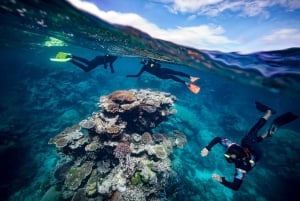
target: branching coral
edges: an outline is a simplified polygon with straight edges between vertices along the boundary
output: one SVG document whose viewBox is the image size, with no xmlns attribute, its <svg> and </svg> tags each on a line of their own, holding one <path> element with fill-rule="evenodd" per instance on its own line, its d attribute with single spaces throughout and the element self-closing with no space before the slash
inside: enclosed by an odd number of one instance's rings
<svg viewBox="0 0 300 201">
<path fill-rule="evenodd" d="M 131 153 L 131 149 L 129 145 L 125 143 L 120 142 L 119 144 L 118 142 L 118 144 L 114 150 L 114 152 L 113 153 L 115 157 L 119 159 L 124 158 L 125 158 L 127 154 Z"/>
</svg>

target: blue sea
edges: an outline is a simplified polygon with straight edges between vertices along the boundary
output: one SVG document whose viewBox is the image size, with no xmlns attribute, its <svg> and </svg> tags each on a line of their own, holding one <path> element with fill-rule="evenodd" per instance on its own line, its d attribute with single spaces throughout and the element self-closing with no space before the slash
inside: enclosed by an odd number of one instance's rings
<svg viewBox="0 0 300 201">
<path fill-rule="evenodd" d="M 275 109 L 276 113 L 261 131 L 266 131 L 273 118 L 282 113 L 290 111 L 300 116 L 300 48 L 296 47 L 288 49 L 244 54 L 205 50 L 199 50 L 152 38 L 147 34 L 130 27 L 109 24 L 104 21 L 74 8 L 64 1 L 11 1 L 5 0 L 0 3 L 1 27 L 0 109 L 0 201 L 114 200 L 95 198 L 76 198 L 64 199 L 59 195 L 63 190 L 54 173 L 65 158 L 64 154 L 57 151 L 56 146 L 48 144 L 49 140 L 67 128 L 80 122 L 99 110 L 98 104 L 100 96 L 106 96 L 118 90 L 137 90 L 150 89 L 154 91 L 166 92 L 176 96 L 177 100 L 172 107 L 178 111 L 152 130 L 169 135 L 174 130 L 178 130 L 186 136 L 187 142 L 183 148 L 175 148 L 169 156 L 172 169 L 176 174 L 176 181 L 173 186 L 166 186 L 164 197 L 159 200 L 218 201 L 245 201 L 249 200 L 266 201 L 296 200 L 299 196 L 300 176 L 300 119 L 281 127 L 273 137 L 267 139 L 260 144 L 263 151 L 263 157 L 247 175 L 240 189 L 235 191 L 229 189 L 211 179 L 212 173 L 217 173 L 231 181 L 234 175 L 234 165 L 227 163 L 223 156 L 225 150 L 220 146 L 216 145 L 206 158 L 201 157 L 200 152 L 215 136 L 225 137 L 239 143 L 242 138 L 263 114 L 255 108 L 255 101 L 260 101 Z M 194 95 L 183 85 L 172 80 L 163 80 L 146 73 L 137 78 L 127 78 L 126 74 L 134 74 L 140 71 L 142 58 L 156 59 L 164 67 L 187 73 L 200 78 L 197 83 L 201 88 L 200 93 Z M 48 59 L 55 57 L 57 52 L 65 52 L 91 59 L 99 55 L 111 54 L 119 57 L 114 63 L 115 73 L 100 66 L 88 73 L 68 62 L 53 62 Z"/>
</svg>

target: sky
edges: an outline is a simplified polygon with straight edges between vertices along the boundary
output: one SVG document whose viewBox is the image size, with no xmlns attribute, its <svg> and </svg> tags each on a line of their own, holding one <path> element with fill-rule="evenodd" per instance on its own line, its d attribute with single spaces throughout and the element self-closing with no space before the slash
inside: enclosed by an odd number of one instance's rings
<svg viewBox="0 0 300 201">
<path fill-rule="evenodd" d="M 154 38 L 165 40 L 178 44 L 202 50 L 214 50 L 226 52 L 253 53 L 253 52 L 285 49 L 293 47 L 300 47 L 300 0 L 83 0 L 66 0 L 79 9 L 86 11 L 110 23 L 131 26 L 145 32 Z"/>
</svg>

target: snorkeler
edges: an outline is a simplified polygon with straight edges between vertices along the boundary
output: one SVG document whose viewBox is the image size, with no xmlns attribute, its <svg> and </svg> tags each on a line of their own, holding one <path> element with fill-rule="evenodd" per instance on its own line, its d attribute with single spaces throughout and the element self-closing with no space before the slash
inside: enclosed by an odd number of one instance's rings
<svg viewBox="0 0 300 201">
<path fill-rule="evenodd" d="M 188 87 L 188 89 L 192 92 L 196 94 L 199 93 L 200 89 L 200 87 L 194 84 L 199 78 L 197 77 L 193 77 L 185 73 L 166 68 L 161 68 L 161 65 L 157 62 L 151 59 L 147 59 L 149 60 L 144 60 L 141 62 L 143 65 L 140 71 L 140 72 L 135 75 L 128 75 L 125 77 L 138 77 L 145 71 L 161 79 L 171 79 L 175 81 L 183 84 Z M 182 76 L 190 79 L 190 82 L 186 82 L 182 80 L 175 76 Z"/>
<path fill-rule="evenodd" d="M 69 61 L 73 64 L 77 66 L 86 72 L 88 72 L 94 69 L 98 66 L 100 65 L 104 65 L 104 68 L 107 69 L 107 65 L 109 64 L 111 70 L 111 74 L 115 72 L 112 64 L 117 58 L 117 56 L 108 55 L 102 56 L 97 56 L 93 59 L 92 60 L 88 60 L 84 58 L 70 54 L 71 53 L 58 52 L 55 58 L 51 58 L 50 60 L 53 61 L 64 62 Z"/>
<path fill-rule="evenodd" d="M 290 112 L 285 113 L 278 117 L 274 119 L 266 133 L 260 136 L 257 135 L 259 130 L 265 125 L 267 120 L 271 117 L 271 115 L 276 113 L 274 110 L 267 106 L 262 104 L 263 103 L 256 102 L 256 108 L 260 111 L 265 113 L 246 135 L 241 139 L 241 146 L 225 138 L 215 137 L 206 147 L 202 149 L 201 154 L 202 157 L 206 157 L 211 150 L 213 146 L 218 143 L 222 145 L 227 148 L 227 150 L 224 155 L 227 162 L 235 164 L 235 171 L 233 183 L 229 181 L 217 174 L 212 174 L 212 179 L 219 182 L 230 189 L 237 190 L 239 189 L 245 177 L 246 173 L 250 171 L 261 157 L 262 153 L 258 145 L 258 143 L 264 140 L 265 138 L 270 137 L 276 132 L 278 128 L 284 125 L 293 121 L 298 118 L 298 116 Z"/>
</svg>

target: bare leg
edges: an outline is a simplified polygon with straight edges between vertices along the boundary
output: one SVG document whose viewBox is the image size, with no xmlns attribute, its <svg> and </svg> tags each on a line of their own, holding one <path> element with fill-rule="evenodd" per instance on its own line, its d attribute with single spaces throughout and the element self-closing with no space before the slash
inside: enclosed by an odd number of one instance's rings
<svg viewBox="0 0 300 201">
<path fill-rule="evenodd" d="M 263 119 L 267 120 L 271 117 L 272 113 L 271 110 L 267 110 L 267 111 L 263 117 L 261 118 L 265 118 Z"/>
</svg>

